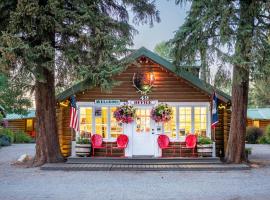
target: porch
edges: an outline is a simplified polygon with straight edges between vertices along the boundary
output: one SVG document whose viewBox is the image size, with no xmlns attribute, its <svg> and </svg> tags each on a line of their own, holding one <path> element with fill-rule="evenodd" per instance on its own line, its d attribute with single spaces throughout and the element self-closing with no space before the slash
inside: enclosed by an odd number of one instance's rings
<svg viewBox="0 0 270 200">
<path fill-rule="evenodd" d="M 194 150 L 186 147 L 185 139 L 191 132 L 198 136 L 211 138 L 210 117 L 210 106 L 209 102 L 181 102 L 175 103 L 165 102 L 172 107 L 172 118 L 169 122 L 163 123 L 156 123 L 151 117 L 151 109 L 158 104 L 158 100 L 152 101 L 130 101 L 126 102 L 114 101 L 115 105 L 110 102 L 103 100 L 102 103 L 96 101 L 94 102 L 78 102 L 79 107 L 80 125 L 80 129 L 76 134 L 76 138 L 82 137 L 87 138 L 94 134 L 97 134 L 101 136 L 103 141 L 101 149 L 95 149 L 95 156 L 100 157 L 134 157 L 138 156 L 159 157 L 199 157 L 203 156 L 212 157 L 216 157 L 216 152 L 215 143 L 202 154 L 198 153 L 197 144 Z M 125 124 L 117 122 L 113 115 L 117 105 L 128 103 L 136 109 L 136 117 L 133 123 Z M 124 149 L 117 149 L 117 144 L 116 139 L 120 134 L 125 134 L 128 138 L 128 146 Z M 168 146 L 162 150 L 158 144 L 158 137 L 161 135 L 166 135 L 170 141 Z M 72 145 L 72 156 L 76 155 L 75 150 L 75 144 Z"/>
<path fill-rule="evenodd" d="M 218 158 L 145 158 L 126 158 L 104 157 L 89 157 L 85 158 L 79 157 L 69 157 L 66 163 L 50 164 L 46 164 L 41 167 L 42 170 L 53 170 L 76 171 L 218 171 L 241 170 L 248 170 L 251 168 L 247 165 L 243 164 L 236 164 L 238 165 L 230 164 L 230 165 L 222 163 Z"/>
<path fill-rule="evenodd" d="M 128 156 L 129 154 L 129 149 L 122 149 L 116 148 L 117 146 L 117 142 L 110 142 L 104 141 L 103 140 L 102 145 L 102 146 L 106 148 L 96 149 L 95 148 L 95 153 L 94 157 L 97 158 L 121 158 L 125 159 L 144 158 L 151 158 L 155 159 L 162 158 L 176 159 L 197 158 L 216 158 L 215 145 L 215 143 L 208 147 L 203 149 L 205 151 L 201 152 L 202 151 L 198 152 L 198 146 L 196 145 L 194 153 L 191 148 L 186 148 L 186 143 L 184 142 L 170 142 L 168 148 L 164 149 L 159 149 L 161 148 L 157 147 L 158 154 L 156 155 L 134 155 Z M 79 156 L 76 155 L 76 142 L 73 142 L 72 147 L 72 154 L 73 155 L 68 158 L 69 159 L 79 158 L 84 159 L 83 157 Z M 91 155 L 92 157 L 92 153 L 91 151 Z M 90 157 L 85 157 L 88 158 Z"/>
</svg>

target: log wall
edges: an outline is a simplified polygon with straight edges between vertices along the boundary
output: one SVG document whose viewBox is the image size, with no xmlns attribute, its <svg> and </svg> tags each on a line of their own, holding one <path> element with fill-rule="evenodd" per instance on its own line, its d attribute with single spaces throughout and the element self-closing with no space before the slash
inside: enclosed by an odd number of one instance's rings
<svg viewBox="0 0 270 200">
<path fill-rule="evenodd" d="M 113 88 L 111 92 L 102 92 L 100 88 L 95 88 L 91 90 L 87 90 L 83 92 L 76 94 L 77 101 L 81 101 L 86 102 L 93 101 L 97 99 L 119 99 L 122 101 L 134 100 L 138 100 L 141 95 L 137 91 L 133 85 L 132 79 L 134 74 L 138 72 L 147 73 L 154 72 L 155 81 L 152 90 L 149 95 L 149 99 L 154 100 L 158 100 L 161 102 L 209 102 L 211 97 L 207 94 L 201 90 L 195 87 L 186 81 L 167 71 L 159 66 L 155 65 L 151 66 L 142 65 L 142 67 L 138 67 L 134 65 L 127 67 L 127 70 L 116 76 L 113 78 L 121 84 Z"/>
<path fill-rule="evenodd" d="M 16 120 L 12 120 L 8 121 L 8 128 L 15 132 L 16 131 L 25 131 L 26 125 L 26 120 L 24 119 L 20 119 Z"/>
<path fill-rule="evenodd" d="M 247 122 L 247 126 L 252 127 L 250 126 L 254 126 L 254 121 L 259 121 L 259 128 L 261 128 L 264 132 L 265 130 L 265 129 L 269 124 L 270 126 L 270 120 L 256 120 L 248 119 Z"/>
<path fill-rule="evenodd" d="M 149 95 L 149 100 L 157 100 L 160 102 L 211 102 L 211 96 L 187 81 L 182 79 L 160 66 L 156 64 L 157 65 L 141 65 L 140 67 L 133 65 L 129 66 L 126 70 L 119 75 L 115 76 L 114 79 L 120 83 L 119 85 L 114 87 L 111 92 L 105 92 L 98 88 L 89 89 L 82 92 L 76 93 L 76 97 L 77 101 L 86 102 L 93 102 L 97 99 L 118 99 L 121 101 L 138 100 L 141 96 L 134 87 L 132 80 L 134 73 L 140 72 L 145 73 L 153 72 L 155 77 L 154 85 Z M 62 109 L 61 115 L 57 116 L 59 120 L 58 124 L 58 128 L 61 150 L 64 156 L 69 156 L 71 152 L 72 131 L 69 127 L 69 108 Z M 224 115 L 223 110 L 219 111 L 220 122 L 216 130 L 217 152 L 217 156 L 224 155 L 224 132 L 228 130 L 228 126 L 229 122 L 225 120 L 230 117 L 230 115 L 226 115 L 224 120 Z M 97 155 L 104 155 L 104 150 L 97 150 Z M 118 156 L 122 154 L 122 152 L 114 152 L 112 156 Z M 170 155 L 170 152 L 165 152 L 163 153 Z M 223 123 L 227 124 L 225 129 Z"/>
<path fill-rule="evenodd" d="M 67 157 L 71 155 L 72 141 L 72 132 L 73 132 L 69 127 L 70 116 L 69 115 L 69 107 L 63 107 L 59 106 L 57 109 L 57 129 L 59 138 L 60 148 L 61 152 L 64 157 Z"/>
<path fill-rule="evenodd" d="M 220 157 L 224 157 L 227 145 L 229 134 L 230 129 L 231 113 L 230 106 L 226 105 L 225 104 L 219 101 L 219 106 L 223 107 L 218 109 L 218 113 L 219 121 L 216 127 L 215 132 L 216 150 L 216 156 Z M 214 131 L 213 129 L 212 131 Z"/>
</svg>

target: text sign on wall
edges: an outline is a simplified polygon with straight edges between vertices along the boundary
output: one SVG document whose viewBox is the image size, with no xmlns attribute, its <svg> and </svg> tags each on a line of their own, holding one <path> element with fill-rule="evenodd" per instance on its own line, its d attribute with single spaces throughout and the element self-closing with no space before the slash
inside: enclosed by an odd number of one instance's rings
<svg viewBox="0 0 270 200">
<path fill-rule="evenodd" d="M 107 104 L 112 105 L 120 105 L 120 100 L 116 100 L 106 99 L 97 99 L 96 101 L 95 99 L 95 104 L 104 105 L 109 105 Z"/>
<path fill-rule="evenodd" d="M 155 105 L 159 102 L 156 100 L 151 100 L 153 101 L 149 100 L 132 100 L 128 101 L 128 104 L 131 105 Z"/>
</svg>

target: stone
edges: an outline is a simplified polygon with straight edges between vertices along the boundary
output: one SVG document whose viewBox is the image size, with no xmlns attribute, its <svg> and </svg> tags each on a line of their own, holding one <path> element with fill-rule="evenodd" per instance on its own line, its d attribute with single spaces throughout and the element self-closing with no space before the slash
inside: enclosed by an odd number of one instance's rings
<svg viewBox="0 0 270 200">
<path fill-rule="evenodd" d="M 25 154 L 22 155 L 18 158 L 17 162 L 24 163 L 30 160 L 31 158 L 29 155 Z"/>
</svg>

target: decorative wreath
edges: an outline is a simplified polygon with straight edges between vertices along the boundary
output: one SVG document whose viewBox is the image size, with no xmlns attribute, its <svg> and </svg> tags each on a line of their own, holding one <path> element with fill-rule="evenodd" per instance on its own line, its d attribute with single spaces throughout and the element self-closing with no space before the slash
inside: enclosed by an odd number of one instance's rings
<svg viewBox="0 0 270 200">
<path fill-rule="evenodd" d="M 151 110 L 151 118 L 156 122 L 164 122 L 162 123 L 170 121 L 172 117 L 172 108 L 170 107 L 166 104 L 160 104 L 158 105 Z"/>
<path fill-rule="evenodd" d="M 136 109 L 132 106 L 127 105 L 123 105 L 119 107 L 117 107 L 117 108 L 114 112 L 113 114 L 115 118 L 118 122 L 125 123 L 127 124 L 133 122 L 135 118 L 136 113 Z"/>
</svg>

